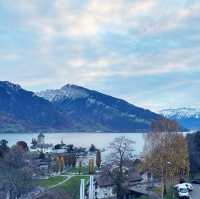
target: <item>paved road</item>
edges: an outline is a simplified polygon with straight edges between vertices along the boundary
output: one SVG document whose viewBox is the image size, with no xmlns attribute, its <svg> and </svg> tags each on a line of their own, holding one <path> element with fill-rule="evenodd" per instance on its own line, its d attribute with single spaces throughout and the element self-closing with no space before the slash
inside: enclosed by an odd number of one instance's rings
<svg viewBox="0 0 200 199">
<path fill-rule="evenodd" d="M 193 184 L 194 189 L 191 193 L 191 195 L 192 199 L 200 199 L 200 185 Z"/>
</svg>

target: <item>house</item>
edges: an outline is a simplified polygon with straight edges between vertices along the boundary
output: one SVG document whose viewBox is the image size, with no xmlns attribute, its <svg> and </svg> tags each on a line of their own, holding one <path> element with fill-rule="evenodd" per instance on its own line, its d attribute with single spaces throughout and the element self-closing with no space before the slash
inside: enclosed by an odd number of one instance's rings
<svg viewBox="0 0 200 199">
<path fill-rule="evenodd" d="M 79 155 L 78 153 L 77 158 L 77 165 L 75 166 L 79 166 L 79 162 L 82 162 L 82 166 L 84 166 L 85 167 L 89 165 L 90 160 L 93 160 L 94 163 L 96 163 L 96 155 L 94 154 L 89 154 Z"/>
<path fill-rule="evenodd" d="M 98 175 L 100 176 L 96 177 L 95 182 L 96 180 L 95 187 L 95 198 L 98 199 L 116 199 L 116 193 L 114 191 L 114 187 L 111 177 L 107 176 Z"/>
<path fill-rule="evenodd" d="M 96 181 L 95 185 L 96 191 L 95 190 L 96 199 L 116 199 L 115 187 L 112 178 L 109 176 L 100 174 L 100 175 L 96 177 Z M 124 169 L 126 173 L 126 181 L 123 185 L 126 191 L 126 192 L 124 195 L 124 199 L 134 199 L 136 195 L 137 196 L 141 196 L 143 194 L 141 194 L 136 191 L 138 190 L 132 189 L 138 186 L 142 181 L 143 180 L 142 177 L 139 172 L 138 172 L 133 169 L 124 168 Z"/>
</svg>

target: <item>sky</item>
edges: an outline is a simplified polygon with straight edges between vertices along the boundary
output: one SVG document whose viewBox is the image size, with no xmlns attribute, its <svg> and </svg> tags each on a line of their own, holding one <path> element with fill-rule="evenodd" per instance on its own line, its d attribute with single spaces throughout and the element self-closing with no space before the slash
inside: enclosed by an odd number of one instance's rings
<svg viewBox="0 0 200 199">
<path fill-rule="evenodd" d="M 156 111 L 166 108 L 191 107 L 200 107 L 200 0 L 194 0 L 16 0 L 0 0 L 0 80 L 5 80 L 20 84 L 23 88 L 34 91 L 59 88 L 68 83 L 87 87 L 128 101 L 136 105 Z"/>
</svg>

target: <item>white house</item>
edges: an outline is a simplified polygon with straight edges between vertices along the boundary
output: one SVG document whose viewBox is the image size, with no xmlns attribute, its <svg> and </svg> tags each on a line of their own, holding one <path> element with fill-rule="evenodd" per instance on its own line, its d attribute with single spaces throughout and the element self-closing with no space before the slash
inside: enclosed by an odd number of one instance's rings
<svg viewBox="0 0 200 199">
<path fill-rule="evenodd" d="M 77 158 L 77 165 L 76 165 L 78 168 L 80 160 L 82 162 L 82 166 L 88 166 L 89 165 L 89 161 L 92 160 L 94 161 L 94 166 L 96 163 L 96 154 L 89 154 L 85 155 L 78 155 Z"/>
</svg>

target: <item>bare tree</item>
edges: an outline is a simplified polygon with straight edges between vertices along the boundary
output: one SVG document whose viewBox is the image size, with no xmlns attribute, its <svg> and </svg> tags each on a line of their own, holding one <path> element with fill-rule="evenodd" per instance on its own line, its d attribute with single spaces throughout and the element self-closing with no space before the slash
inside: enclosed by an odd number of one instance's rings
<svg viewBox="0 0 200 199">
<path fill-rule="evenodd" d="M 111 177 L 112 181 L 115 186 L 115 190 L 117 195 L 117 199 L 122 199 L 125 192 L 125 188 L 124 185 L 127 179 L 127 174 L 126 176 L 125 168 L 130 159 L 132 159 L 133 155 L 133 151 L 134 143 L 133 141 L 126 138 L 122 136 L 122 137 L 115 138 L 113 142 L 111 143 L 110 143 L 109 147 L 111 151 L 111 153 L 109 157 L 109 163 L 104 167 L 103 171 L 104 175 L 107 175 Z"/>
</svg>

